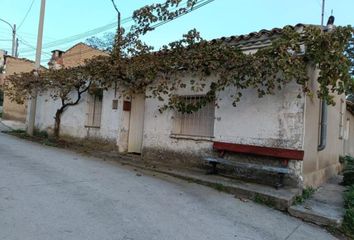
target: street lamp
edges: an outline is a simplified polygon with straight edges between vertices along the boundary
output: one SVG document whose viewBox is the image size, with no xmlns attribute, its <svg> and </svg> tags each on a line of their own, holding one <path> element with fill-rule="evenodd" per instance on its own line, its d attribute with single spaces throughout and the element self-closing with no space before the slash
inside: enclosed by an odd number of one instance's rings
<svg viewBox="0 0 354 240">
<path fill-rule="evenodd" d="M 12 40 L 12 56 L 15 57 L 16 55 L 16 24 L 13 25 L 13 26 L 8 22 L 3 19 L 0 18 L 0 22 L 1 21 L 5 23 L 10 26 L 10 27 L 12 30 L 13 39 Z"/>
<path fill-rule="evenodd" d="M 111 0 L 115 10 L 116 10 L 116 11 L 118 15 L 118 30 L 120 33 L 121 21 L 121 14 L 117 6 L 118 5 L 116 5 L 114 0 Z"/>
<path fill-rule="evenodd" d="M 121 56 L 120 52 L 121 50 L 121 33 L 122 35 L 121 28 L 121 14 L 115 2 L 115 0 L 111 0 L 113 6 L 117 13 L 118 28 L 117 35 L 118 33 L 116 45 L 115 49 L 117 51 L 113 52 L 114 59 L 115 57 L 118 62 Z M 115 89 L 114 94 L 114 98 L 116 98 L 117 94 L 117 83 L 115 80 L 114 87 Z"/>
</svg>

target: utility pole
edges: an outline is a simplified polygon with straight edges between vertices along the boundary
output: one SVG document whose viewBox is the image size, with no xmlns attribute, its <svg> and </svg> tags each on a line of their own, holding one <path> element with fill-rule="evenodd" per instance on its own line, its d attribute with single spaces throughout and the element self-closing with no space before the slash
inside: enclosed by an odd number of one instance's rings
<svg viewBox="0 0 354 240">
<path fill-rule="evenodd" d="M 11 54 L 14 58 L 16 54 L 15 52 L 16 50 L 15 51 L 16 47 L 16 24 L 13 25 L 13 26 L 8 22 L 3 19 L 0 19 L 0 21 L 4 22 L 5 23 L 10 26 L 10 27 L 12 30 L 12 54 Z"/>
<path fill-rule="evenodd" d="M 18 50 L 19 46 L 19 40 L 20 39 L 16 38 L 15 54 L 15 57 L 18 58 L 19 54 Z"/>
<path fill-rule="evenodd" d="M 12 31 L 13 29 L 12 36 L 13 36 L 12 43 L 12 56 L 15 57 L 16 57 L 16 25 L 15 23 L 13 27 Z"/>
<path fill-rule="evenodd" d="M 121 50 L 121 42 L 122 38 L 121 33 L 122 35 L 121 26 L 121 14 L 114 0 L 111 0 L 112 3 L 115 10 L 116 10 L 117 14 L 118 29 L 117 32 L 117 39 L 115 52 L 113 52 L 113 56 L 117 58 L 115 59 L 119 61 L 119 60 L 121 56 L 120 52 Z M 118 97 L 117 96 L 117 82 L 115 81 L 114 87 L 115 89 L 114 94 L 114 98 Z"/>
<path fill-rule="evenodd" d="M 118 49 L 116 53 L 119 55 L 115 57 L 119 58 L 120 57 L 120 53 L 121 37 L 122 37 L 121 34 L 121 14 L 114 0 L 111 0 L 112 3 L 114 8 L 115 9 L 117 13 L 118 28 L 117 35 L 118 33 L 117 38 L 117 43 L 115 44 L 119 45 L 117 47 Z"/>
<path fill-rule="evenodd" d="M 37 44 L 36 53 L 35 66 L 35 70 L 38 71 L 40 70 L 41 55 L 42 49 L 43 32 L 44 24 L 45 8 L 46 0 L 41 0 L 40 16 L 39 23 L 38 31 Z M 37 98 L 37 93 L 36 90 L 31 98 L 30 110 L 29 115 L 29 119 L 28 124 L 27 133 L 32 136 L 34 131 L 35 123 L 36 110 Z"/>
<path fill-rule="evenodd" d="M 325 8 L 325 0 L 322 0 L 322 5 L 321 20 L 321 25 L 323 28 L 324 24 L 324 20 Z"/>
</svg>

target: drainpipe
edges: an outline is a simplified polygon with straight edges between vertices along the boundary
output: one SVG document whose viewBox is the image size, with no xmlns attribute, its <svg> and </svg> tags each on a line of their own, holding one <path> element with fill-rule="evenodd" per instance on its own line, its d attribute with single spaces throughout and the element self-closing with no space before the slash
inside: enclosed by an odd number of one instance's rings
<svg viewBox="0 0 354 240">
<path fill-rule="evenodd" d="M 322 100 L 321 109 L 321 114 L 320 133 L 320 138 L 318 147 L 318 151 L 322 151 L 326 148 L 327 140 L 327 134 L 328 114 L 328 106 L 326 101 L 324 100 Z M 327 27 L 323 30 L 326 31 L 332 31 L 335 18 L 332 16 L 330 16 L 328 20 Z"/>
<path fill-rule="evenodd" d="M 324 100 L 322 100 L 321 109 L 321 113 L 320 132 L 320 138 L 318 147 L 318 151 L 322 151 L 326 148 L 327 140 L 327 132 L 328 114 L 328 109 L 327 102 Z"/>
</svg>

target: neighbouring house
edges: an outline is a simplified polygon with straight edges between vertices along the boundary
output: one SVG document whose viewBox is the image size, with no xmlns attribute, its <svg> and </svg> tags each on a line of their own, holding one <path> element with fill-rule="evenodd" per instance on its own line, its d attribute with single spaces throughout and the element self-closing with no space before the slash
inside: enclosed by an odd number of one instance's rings
<svg viewBox="0 0 354 240">
<path fill-rule="evenodd" d="M 61 134 L 73 137 L 83 138 L 87 137 L 102 138 L 113 141 L 117 138 L 120 120 L 113 120 L 120 117 L 117 105 L 118 96 L 114 89 L 94 95 L 88 93 L 84 93 L 82 99 L 78 105 L 73 107 L 69 107 L 62 116 L 61 123 Z M 85 60 L 93 58 L 97 56 L 109 56 L 104 52 L 91 47 L 83 43 L 78 43 L 66 51 L 56 50 L 52 51 L 52 58 L 48 64 L 50 68 L 58 69 L 63 67 L 67 68 L 74 67 L 84 64 Z M 60 101 L 53 101 L 48 94 L 42 93 L 37 99 L 36 123 L 36 127 L 42 130 L 52 132 L 54 127 L 54 119 L 55 113 L 60 105 Z"/>
<path fill-rule="evenodd" d="M 2 50 L 0 50 L 0 112 L 2 115 L 3 105 L 3 100 L 4 96 L 3 89 L 4 79 L 4 75 L 3 75 L 5 59 L 6 51 Z"/>
<path fill-rule="evenodd" d="M 4 60 L 4 65 L 3 80 L 6 81 L 6 77 L 16 73 L 30 72 L 36 67 L 33 61 L 24 58 L 20 58 L 14 57 L 7 55 L 5 55 Z M 7 96 L 5 91 L 4 95 L 3 106 L 3 119 L 17 121 L 25 123 L 27 115 L 27 103 L 19 104 L 13 101 Z"/>
<path fill-rule="evenodd" d="M 183 114 L 170 110 L 159 113 L 160 100 L 153 98 L 146 98 L 144 94 L 121 98 L 119 92 L 112 89 L 104 91 L 101 98 L 87 94 L 86 98 L 79 105 L 66 111 L 62 120 L 62 134 L 77 137 L 98 137 L 117 141 L 118 150 L 122 152 L 140 153 L 144 159 L 167 164 L 179 164 L 192 167 L 200 166 L 202 157 L 218 155 L 215 149 L 233 149 L 235 153 L 227 153 L 222 156 L 230 161 L 268 166 L 285 166 L 292 171 L 292 175 L 286 180 L 286 184 L 300 186 L 317 186 L 340 171 L 339 156 L 347 153 L 353 155 L 354 127 L 353 116 L 348 109 L 345 95 L 335 97 L 336 106 L 323 106 L 317 97 L 312 98 L 302 93 L 301 87 L 294 81 L 275 93 L 259 99 L 256 90 L 249 89 L 243 91 L 243 98 L 237 107 L 233 107 L 230 97 L 231 88 L 219 93 L 218 107 L 212 102 L 193 114 Z M 271 41 L 282 33 L 282 29 L 277 28 L 244 35 L 219 39 L 239 47 L 244 52 L 251 53 L 268 45 Z M 53 118 L 57 104 L 44 96 L 40 96 L 37 105 L 36 126 L 42 130 L 51 130 L 54 123 Z M 85 50 L 77 50 L 78 46 L 91 52 L 98 51 L 83 44 L 79 44 L 66 52 L 54 51 L 52 65 L 78 64 L 82 63 L 81 55 Z M 187 88 L 178 90 L 174 93 L 191 102 L 204 97 L 203 92 L 194 93 Z M 318 87 L 317 79 L 320 71 L 309 66 L 307 70 L 310 78 L 310 88 L 315 92 Z M 236 173 L 256 181 L 264 181 L 263 176 L 254 171 L 242 170 Z M 327 112 L 327 122 L 321 122 L 322 112 Z M 305 25 L 298 24 L 294 28 L 300 32 Z M 192 77 L 184 77 L 184 81 L 187 85 Z M 204 93 L 209 89 L 204 89 Z"/>
</svg>

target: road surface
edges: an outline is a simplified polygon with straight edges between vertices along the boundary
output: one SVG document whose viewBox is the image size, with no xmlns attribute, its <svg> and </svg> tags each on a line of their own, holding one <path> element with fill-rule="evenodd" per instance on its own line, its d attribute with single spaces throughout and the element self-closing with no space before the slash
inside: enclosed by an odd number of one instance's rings
<svg viewBox="0 0 354 240">
<path fill-rule="evenodd" d="M 99 159 L 87 157 L 64 150 L 43 146 L 0 133 L 0 240 L 154 240 L 190 240 L 280 239 L 335 239 L 328 233 L 319 227 L 302 222 L 283 213 L 251 202 L 243 202 L 230 195 L 199 185 L 170 177 L 139 174 L 134 170 L 113 162 L 106 162 Z"/>
</svg>

